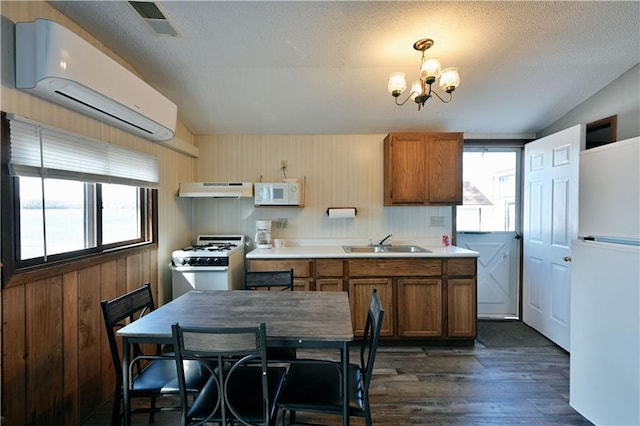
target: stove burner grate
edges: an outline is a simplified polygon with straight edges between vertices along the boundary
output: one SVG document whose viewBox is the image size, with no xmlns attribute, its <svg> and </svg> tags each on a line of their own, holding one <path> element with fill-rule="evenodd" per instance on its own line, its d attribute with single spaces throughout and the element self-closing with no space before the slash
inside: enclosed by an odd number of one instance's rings
<svg viewBox="0 0 640 426">
<path fill-rule="evenodd" d="M 229 251 L 237 247 L 237 244 L 231 243 L 209 243 L 207 244 L 195 244 L 188 247 L 182 248 L 182 251 L 202 251 L 204 250 L 212 252 L 224 252 Z"/>
</svg>

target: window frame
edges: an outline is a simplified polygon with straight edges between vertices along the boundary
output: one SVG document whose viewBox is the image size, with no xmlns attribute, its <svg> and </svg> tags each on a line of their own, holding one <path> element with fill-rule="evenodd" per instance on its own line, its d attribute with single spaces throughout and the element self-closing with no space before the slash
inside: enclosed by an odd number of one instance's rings
<svg viewBox="0 0 640 426">
<path fill-rule="evenodd" d="M 0 169 L 1 183 L 0 190 L 2 235 L 1 239 L 2 277 L 2 289 L 16 284 L 16 277 L 25 274 L 35 273 L 39 276 L 47 276 L 46 271 L 50 269 L 54 269 L 80 261 L 84 261 L 113 253 L 153 246 L 157 247 L 157 233 L 158 189 L 137 187 L 141 212 L 140 221 L 141 238 L 137 239 L 106 244 L 101 244 L 101 211 L 98 207 L 101 203 L 100 183 L 83 182 L 87 185 L 95 185 L 93 205 L 95 209 L 96 231 L 96 247 L 56 254 L 48 255 L 45 261 L 43 256 L 31 259 L 18 260 L 20 241 L 19 188 L 19 177 L 9 175 L 8 165 L 10 158 L 10 142 L 9 121 L 4 111 L 0 116 L 1 123 L 0 130 L 0 156 L 2 160 Z M 88 220 L 85 216 L 85 227 Z M 87 189 L 85 185 L 85 194 Z"/>
</svg>

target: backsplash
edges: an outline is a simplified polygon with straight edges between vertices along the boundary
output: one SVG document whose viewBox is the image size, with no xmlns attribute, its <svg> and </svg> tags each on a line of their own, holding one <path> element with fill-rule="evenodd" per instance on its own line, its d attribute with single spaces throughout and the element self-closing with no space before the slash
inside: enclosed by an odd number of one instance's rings
<svg viewBox="0 0 640 426">
<path fill-rule="evenodd" d="M 254 207 L 253 199 L 182 199 L 179 203 L 192 203 L 192 238 L 202 233 L 229 234 L 242 234 L 253 241 L 256 220 L 265 219 L 269 220 L 286 219 L 286 227 L 278 228 L 274 222 L 273 237 L 288 239 L 330 238 L 343 239 L 380 239 L 392 232 L 395 239 L 416 238 L 439 238 L 444 234 L 452 234 L 452 207 L 383 207 L 383 135 L 216 135 L 212 136 L 197 136 L 195 139 L 201 154 L 196 161 L 195 179 L 199 181 L 249 181 L 282 182 L 281 161 L 285 160 L 287 164 L 286 177 L 299 179 L 305 182 L 305 207 Z M 352 219 L 329 219 L 326 212 L 328 207 L 357 207 L 357 216 Z"/>
</svg>

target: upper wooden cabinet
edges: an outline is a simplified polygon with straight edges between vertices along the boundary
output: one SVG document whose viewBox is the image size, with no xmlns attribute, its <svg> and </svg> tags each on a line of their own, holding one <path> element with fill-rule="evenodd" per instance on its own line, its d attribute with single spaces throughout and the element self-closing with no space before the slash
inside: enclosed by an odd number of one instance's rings
<svg viewBox="0 0 640 426">
<path fill-rule="evenodd" d="M 384 205 L 390 206 L 401 205 L 453 205 L 462 203 L 462 168 L 463 134 L 457 133 L 391 133 L 384 139 Z"/>
</svg>

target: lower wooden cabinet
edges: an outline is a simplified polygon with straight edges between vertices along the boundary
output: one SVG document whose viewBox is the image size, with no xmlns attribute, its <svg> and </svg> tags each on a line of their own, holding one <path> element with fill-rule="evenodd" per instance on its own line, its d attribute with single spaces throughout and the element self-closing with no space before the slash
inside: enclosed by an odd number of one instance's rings
<svg viewBox="0 0 640 426">
<path fill-rule="evenodd" d="M 317 278 L 315 282 L 315 287 L 316 291 L 343 291 L 344 287 L 344 280 L 341 278 Z"/>
<path fill-rule="evenodd" d="M 387 339 L 405 339 L 468 340 L 476 337 L 477 293 L 477 258 L 362 258 L 344 259 L 247 259 L 247 269 L 251 271 L 294 269 L 295 290 L 336 291 L 348 291 L 355 337 L 363 335 L 371 293 L 376 288 L 385 310 L 381 336 Z"/>
<path fill-rule="evenodd" d="M 375 288 L 381 301 L 384 311 L 383 323 L 381 329 L 381 336 L 394 336 L 393 282 L 390 278 L 357 278 L 355 279 L 349 279 L 349 297 L 354 334 L 357 336 L 363 336 L 370 302 L 371 294 Z"/>
<path fill-rule="evenodd" d="M 310 259 L 298 260 L 285 260 L 251 260 L 246 266 L 248 271 L 277 271 L 294 269 L 294 290 L 303 291 L 308 291 L 313 289 L 313 277 L 311 273 L 312 269 L 312 263 Z"/>
<path fill-rule="evenodd" d="M 468 278 L 455 279 L 451 277 L 448 281 L 448 322 L 447 335 L 453 337 L 457 337 L 476 336 L 477 313 L 476 290 L 476 280 Z"/>
<path fill-rule="evenodd" d="M 315 259 L 315 291 L 345 291 L 344 280 L 344 261 L 341 259 Z"/>
<path fill-rule="evenodd" d="M 442 280 L 433 278 L 398 278 L 397 284 L 398 326 L 398 336 L 405 337 L 442 337 L 443 331 Z"/>
</svg>

